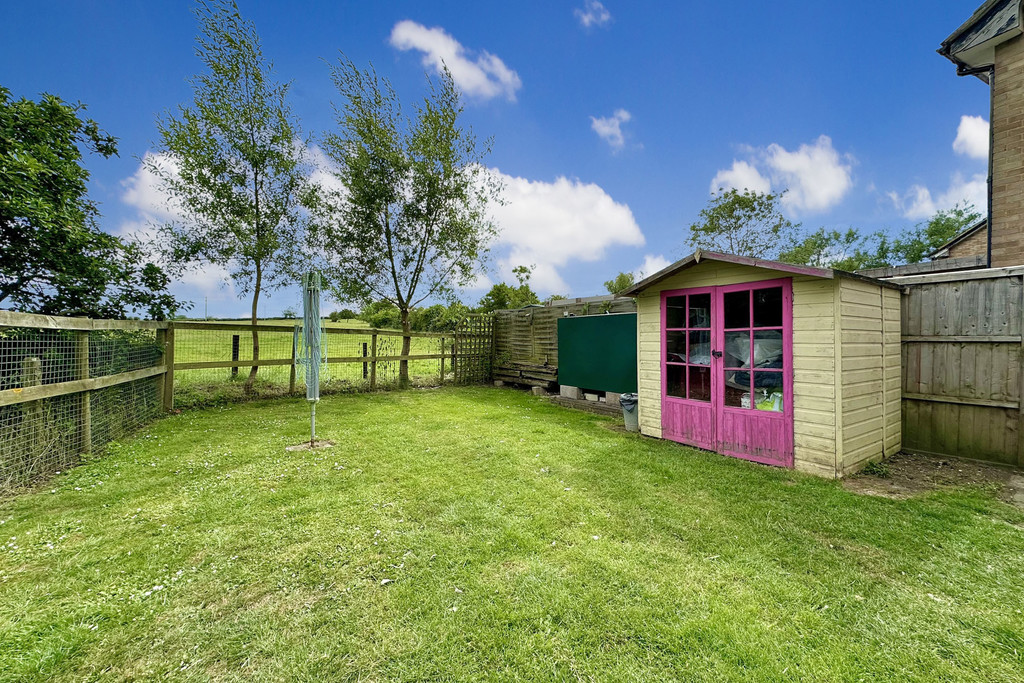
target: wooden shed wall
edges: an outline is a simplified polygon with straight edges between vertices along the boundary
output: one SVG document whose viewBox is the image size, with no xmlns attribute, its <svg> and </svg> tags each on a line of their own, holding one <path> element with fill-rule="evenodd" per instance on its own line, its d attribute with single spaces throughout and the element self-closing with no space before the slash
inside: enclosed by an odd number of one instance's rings
<svg viewBox="0 0 1024 683">
<path fill-rule="evenodd" d="M 837 280 L 837 320 L 841 330 L 837 382 L 842 410 L 839 418 L 841 439 L 837 453 L 837 474 L 841 476 L 857 470 L 870 460 L 878 460 L 900 450 L 900 293 L 896 290 L 881 287 L 869 282 L 842 278 Z"/>
<path fill-rule="evenodd" d="M 793 279 L 793 331 L 795 465 L 798 469 L 829 477 L 835 476 L 837 471 L 836 454 L 836 330 L 835 305 L 837 284 L 834 280 L 795 275 Z M 638 359 L 639 417 L 641 433 L 661 438 L 661 336 L 660 291 L 668 289 L 735 284 L 789 276 L 772 270 L 713 261 L 706 261 L 661 282 L 638 296 Z"/>
</svg>

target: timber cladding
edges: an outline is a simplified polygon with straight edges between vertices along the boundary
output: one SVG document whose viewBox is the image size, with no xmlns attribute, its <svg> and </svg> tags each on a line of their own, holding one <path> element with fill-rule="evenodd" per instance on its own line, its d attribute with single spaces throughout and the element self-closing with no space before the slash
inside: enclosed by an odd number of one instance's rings
<svg viewBox="0 0 1024 683">
<path fill-rule="evenodd" d="M 988 278 L 909 284 L 902 303 L 903 379 L 903 439 L 906 450 L 926 454 L 965 457 L 1023 466 L 1021 428 L 1024 418 L 1021 408 L 1021 359 L 1024 348 L 1021 341 L 1024 284 L 1020 275 L 994 275 Z"/>
<path fill-rule="evenodd" d="M 900 290 L 869 281 L 847 277 L 828 278 L 799 274 L 786 274 L 792 282 L 793 448 L 795 469 L 830 478 L 844 476 L 862 467 L 866 462 L 895 454 L 901 449 L 900 394 Z M 778 272 L 759 267 L 708 260 L 661 281 L 638 294 L 638 337 L 639 421 L 642 434 L 662 438 L 662 354 L 661 291 L 738 284 L 780 277 Z"/>
<path fill-rule="evenodd" d="M 567 315 L 573 316 L 636 312 L 636 305 L 633 299 L 603 296 L 568 300 L 560 300 L 544 306 L 535 306 L 519 309 L 497 311 L 494 315 L 494 379 L 511 383 L 553 388 L 558 381 L 558 320 Z"/>
</svg>

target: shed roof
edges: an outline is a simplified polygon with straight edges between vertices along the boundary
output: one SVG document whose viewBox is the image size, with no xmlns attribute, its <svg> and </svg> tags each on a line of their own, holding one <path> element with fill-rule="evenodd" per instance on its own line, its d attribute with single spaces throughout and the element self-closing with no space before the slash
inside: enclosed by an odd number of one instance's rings
<svg viewBox="0 0 1024 683">
<path fill-rule="evenodd" d="M 634 296 L 664 280 L 704 261 L 712 261 L 736 264 L 795 274 L 828 279 L 842 277 L 875 283 L 880 286 L 896 289 L 903 289 L 897 284 L 839 270 L 792 264 L 769 260 L 698 250 L 692 254 L 674 263 L 637 283 L 617 296 Z"/>
</svg>

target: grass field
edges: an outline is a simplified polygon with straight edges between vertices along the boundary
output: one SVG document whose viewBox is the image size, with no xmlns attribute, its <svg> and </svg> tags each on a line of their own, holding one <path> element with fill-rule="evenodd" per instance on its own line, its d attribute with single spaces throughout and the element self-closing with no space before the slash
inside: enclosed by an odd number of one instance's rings
<svg viewBox="0 0 1024 683">
<path fill-rule="evenodd" d="M 321 433 L 339 445 L 319 452 L 284 452 L 308 434 L 303 400 L 259 402 L 185 413 L 162 420 L 99 459 L 62 475 L 40 491 L 0 503 L 0 678 L 13 681 L 146 680 L 809 680 L 1020 680 L 1024 674 L 1024 514 L 980 490 L 935 493 L 905 502 L 855 495 L 837 484 L 615 431 L 607 419 L 563 409 L 521 392 L 478 387 L 336 396 L 322 400 L 318 414 Z"/>
<path fill-rule="evenodd" d="M 235 376 L 226 368 L 177 371 L 175 378 L 176 404 L 182 408 L 241 399 L 244 383 L 250 369 L 242 366 Z M 232 360 L 232 336 L 239 335 L 239 360 L 252 359 L 251 333 L 219 330 L 190 330 L 182 325 L 175 332 L 175 363 L 184 363 Z M 322 376 L 322 390 L 326 393 L 362 388 L 365 384 L 363 363 L 330 363 Z M 358 357 L 371 352 L 371 334 L 327 334 L 327 354 L 332 357 Z M 290 365 L 260 367 L 256 389 L 257 396 L 277 396 L 288 388 L 290 373 Z M 290 359 L 292 354 L 293 332 L 262 331 L 260 335 L 260 359 Z M 410 360 L 410 377 L 417 383 L 436 383 L 440 375 L 440 362 L 435 360 Z M 414 354 L 440 354 L 440 339 L 413 336 L 410 350 Z M 378 335 L 378 355 L 399 355 L 401 351 L 401 336 Z M 381 385 L 397 382 L 398 362 L 381 363 L 377 367 L 378 380 Z M 327 322 L 328 329 L 354 329 L 367 328 L 367 323 L 357 320 Z M 261 320 L 261 324 L 292 326 L 301 321 L 283 319 Z M 299 390 L 305 391 L 299 376 Z M 245 324 L 239 321 L 226 322 Z"/>
</svg>

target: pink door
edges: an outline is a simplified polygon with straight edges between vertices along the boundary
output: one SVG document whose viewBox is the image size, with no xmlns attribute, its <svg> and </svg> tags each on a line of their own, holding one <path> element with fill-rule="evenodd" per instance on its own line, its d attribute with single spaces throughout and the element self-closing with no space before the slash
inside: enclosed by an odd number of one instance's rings
<svg viewBox="0 0 1024 683">
<path fill-rule="evenodd" d="M 792 375 L 792 297 L 790 279 L 662 292 L 663 378 L 662 424 L 664 438 L 759 462 L 789 467 L 793 464 Z"/>
</svg>

